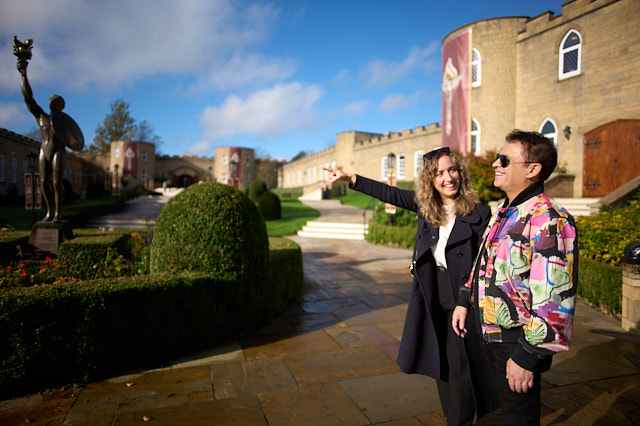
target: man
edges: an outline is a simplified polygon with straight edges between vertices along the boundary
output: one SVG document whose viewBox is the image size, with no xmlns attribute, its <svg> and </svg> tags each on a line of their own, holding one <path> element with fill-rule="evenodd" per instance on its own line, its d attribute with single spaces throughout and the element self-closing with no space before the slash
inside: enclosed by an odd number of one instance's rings
<svg viewBox="0 0 640 426">
<path fill-rule="evenodd" d="M 53 94 L 50 98 L 50 107 L 51 113 L 47 114 L 35 101 L 32 90 L 27 77 L 27 61 L 30 57 L 31 40 L 22 43 L 14 37 L 14 52 L 18 57 L 17 68 L 21 76 L 22 84 L 22 93 L 26 104 L 29 110 L 34 116 L 40 129 L 42 140 L 39 158 L 39 167 L 41 178 L 41 188 L 47 207 L 47 213 L 42 221 L 49 222 L 61 222 L 61 208 L 64 194 L 63 181 L 65 162 L 65 146 L 78 151 L 84 147 L 84 138 L 79 128 L 73 119 L 61 111 L 65 108 L 65 101 L 61 96 Z"/>
<path fill-rule="evenodd" d="M 557 164 L 557 152 L 552 142 L 539 133 L 514 130 L 506 138 L 506 143 L 493 164 L 495 172 L 494 185 L 504 191 L 507 197 L 502 207 L 494 214 L 485 231 L 482 245 L 471 276 L 460 292 L 459 299 L 452 318 L 453 329 L 460 337 L 466 335 L 465 322 L 470 306 L 482 329 L 483 342 L 482 349 L 487 357 L 494 376 L 504 424 L 539 424 L 540 410 L 540 373 L 550 369 L 553 353 L 568 350 L 576 299 L 578 267 L 578 248 L 575 221 L 571 215 L 545 193 L 543 184 Z"/>
</svg>

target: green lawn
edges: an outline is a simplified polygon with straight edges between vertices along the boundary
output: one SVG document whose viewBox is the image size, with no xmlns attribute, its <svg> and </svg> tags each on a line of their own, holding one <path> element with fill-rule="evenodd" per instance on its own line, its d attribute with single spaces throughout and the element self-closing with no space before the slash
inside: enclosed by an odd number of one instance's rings
<svg viewBox="0 0 640 426">
<path fill-rule="evenodd" d="M 268 221 L 266 223 L 268 235 L 274 237 L 280 236 L 295 235 L 297 231 L 301 229 L 307 222 L 321 216 L 318 211 L 307 206 L 297 200 L 285 199 L 281 199 L 282 215 L 281 219 Z"/>
</svg>

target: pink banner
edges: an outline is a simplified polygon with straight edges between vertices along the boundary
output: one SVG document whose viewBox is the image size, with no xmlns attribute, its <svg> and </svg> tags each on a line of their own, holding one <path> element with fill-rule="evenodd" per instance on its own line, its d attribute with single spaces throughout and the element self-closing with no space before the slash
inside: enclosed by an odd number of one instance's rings
<svg viewBox="0 0 640 426">
<path fill-rule="evenodd" d="M 135 180 L 137 180 L 137 158 L 138 144 L 134 142 L 125 141 L 123 144 L 123 153 L 124 157 L 123 162 L 123 167 L 121 179 L 129 175 Z"/>
<path fill-rule="evenodd" d="M 469 114 L 470 84 L 470 30 L 466 29 L 452 36 L 442 45 L 442 72 L 443 78 L 442 89 L 443 93 L 442 100 L 442 145 L 459 151 L 464 155 L 468 152 L 470 119 Z"/>
</svg>

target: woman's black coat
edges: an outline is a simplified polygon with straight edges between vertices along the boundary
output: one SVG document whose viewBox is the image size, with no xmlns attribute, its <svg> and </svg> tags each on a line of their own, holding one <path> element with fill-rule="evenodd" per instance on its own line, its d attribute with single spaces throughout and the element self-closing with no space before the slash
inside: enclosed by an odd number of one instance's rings
<svg viewBox="0 0 640 426">
<path fill-rule="evenodd" d="M 410 299 L 397 361 L 403 372 L 422 374 L 438 379 L 446 375 L 447 368 L 446 351 L 442 344 L 446 341 L 446 329 L 451 326 L 440 306 L 437 293 L 437 272 L 435 259 L 431 249 L 438 241 L 439 228 L 426 221 L 419 211 L 419 207 L 415 200 L 415 192 L 396 188 L 358 175 L 355 184 L 349 187 L 383 201 L 418 213 L 418 228 L 414 238 L 416 263 Z M 453 298 L 457 302 L 459 288 L 465 284 L 468 279 L 481 242 L 482 235 L 492 213 L 486 205 L 478 204 L 472 213 L 466 216 L 457 215 L 445 249 L 445 253 Z M 474 321 L 475 315 L 468 313 L 466 323 L 467 334 L 465 344 L 476 404 L 476 412 L 479 417 L 494 410 L 498 405 L 491 375 L 491 371 L 481 350 L 481 337 L 477 333 Z"/>
</svg>

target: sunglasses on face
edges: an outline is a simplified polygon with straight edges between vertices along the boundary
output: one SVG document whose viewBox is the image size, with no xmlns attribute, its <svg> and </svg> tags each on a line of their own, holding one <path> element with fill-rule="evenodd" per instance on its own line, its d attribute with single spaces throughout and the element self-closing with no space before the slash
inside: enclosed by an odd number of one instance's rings
<svg viewBox="0 0 640 426">
<path fill-rule="evenodd" d="M 507 156 L 500 154 L 496 154 L 496 160 L 500 159 L 500 164 L 502 168 L 506 168 L 507 167 L 511 164 L 525 164 L 538 163 L 536 162 L 529 161 L 517 162 L 511 161 Z"/>
<path fill-rule="evenodd" d="M 450 148 L 448 147 L 443 147 L 431 151 L 423 155 L 423 161 L 426 162 L 427 160 L 431 160 L 435 155 L 442 153 L 450 153 Z"/>
</svg>

